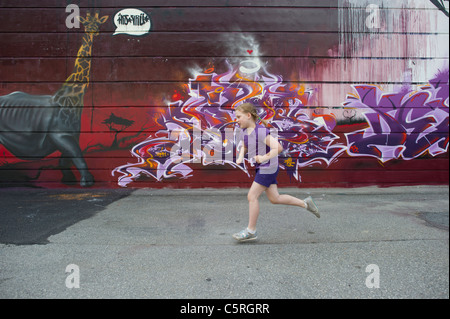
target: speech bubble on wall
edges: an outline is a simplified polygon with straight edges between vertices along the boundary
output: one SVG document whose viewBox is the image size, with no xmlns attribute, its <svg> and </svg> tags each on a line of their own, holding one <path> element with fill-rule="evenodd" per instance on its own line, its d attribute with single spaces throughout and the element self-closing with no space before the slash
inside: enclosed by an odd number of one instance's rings
<svg viewBox="0 0 450 319">
<path fill-rule="evenodd" d="M 116 29 L 113 35 L 122 34 L 128 34 L 134 36 L 141 36 L 149 33 L 151 27 L 151 23 L 150 16 L 142 10 L 131 8 L 127 8 L 129 9 L 124 9 L 116 13 L 114 17 L 114 22 Z"/>
</svg>

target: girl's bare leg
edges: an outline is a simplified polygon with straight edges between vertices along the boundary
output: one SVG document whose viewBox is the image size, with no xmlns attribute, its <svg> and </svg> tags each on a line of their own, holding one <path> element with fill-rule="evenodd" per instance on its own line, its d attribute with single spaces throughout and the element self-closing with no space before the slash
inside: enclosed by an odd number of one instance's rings
<svg viewBox="0 0 450 319">
<path fill-rule="evenodd" d="M 248 229 L 255 232 L 256 228 L 257 221 L 259 214 L 259 203 L 258 199 L 261 194 L 266 190 L 267 190 L 267 187 L 261 185 L 255 182 L 254 181 L 249 191 L 247 196 L 249 204 L 249 218 Z"/>
<path fill-rule="evenodd" d="M 305 208 L 307 207 L 306 202 L 302 200 L 292 196 L 284 194 L 282 195 L 279 194 L 278 189 L 276 184 L 272 184 L 269 188 L 266 189 L 266 194 L 271 203 L 275 204 L 279 204 L 295 206 Z"/>
</svg>

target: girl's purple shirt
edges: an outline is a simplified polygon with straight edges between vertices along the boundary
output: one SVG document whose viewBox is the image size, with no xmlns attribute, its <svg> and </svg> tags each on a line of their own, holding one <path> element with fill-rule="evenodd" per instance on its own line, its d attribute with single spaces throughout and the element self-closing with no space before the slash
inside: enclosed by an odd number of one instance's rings
<svg viewBox="0 0 450 319">
<path fill-rule="evenodd" d="M 270 130 L 264 126 L 257 124 L 255 128 L 249 135 L 248 133 L 248 129 L 244 129 L 241 134 L 240 141 L 244 141 L 244 145 L 248 152 L 248 156 L 247 158 L 251 161 L 255 163 L 256 168 L 262 167 L 269 166 L 269 162 L 261 164 L 254 162 L 253 158 L 257 155 L 261 155 L 261 156 L 265 155 L 270 151 L 270 147 L 264 142 L 269 134 L 270 136 Z"/>
</svg>

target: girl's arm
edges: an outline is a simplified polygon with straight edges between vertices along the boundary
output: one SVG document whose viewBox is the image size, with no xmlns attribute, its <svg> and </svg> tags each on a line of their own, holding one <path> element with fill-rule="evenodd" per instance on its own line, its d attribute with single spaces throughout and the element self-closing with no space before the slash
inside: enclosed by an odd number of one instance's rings
<svg viewBox="0 0 450 319">
<path fill-rule="evenodd" d="M 240 149 L 240 151 L 238 157 L 236 161 L 236 164 L 240 165 L 242 163 L 246 152 L 245 147 L 243 144 Z"/>
<path fill-rule="evenodd" d="M 258 155 L 254 157 L 255 161 L 258 163 L 264 163 L 277 156 L 283 151 L 282 145 L 278 142 L 279 141 L 270 135 L 268 135 L 265 140 L 266 146 L 267 144 L 270 148 L 270 152 L 265 155 Z"/>
</svg>

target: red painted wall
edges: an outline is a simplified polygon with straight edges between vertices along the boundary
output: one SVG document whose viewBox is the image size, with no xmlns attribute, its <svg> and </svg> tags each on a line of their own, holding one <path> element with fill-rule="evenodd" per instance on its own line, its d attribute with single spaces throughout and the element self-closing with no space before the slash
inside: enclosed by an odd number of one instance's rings
<svg viewBox="0 0 450 319">
<path fill-rule="evenodd" d="M 74 84 L 70 78 L 86 38 L 85 27 L 69 28 L 74 11 L 66 10 L 67 1 L 45 0 L 40 2 L 20 0 L 0 4 L 0 123 L 0 186 L 78 187 L 85 170 L 72 166 L 63 168 L 64 173 L 71 171 L 75 175 L 62 181 L 60 157 L 84 160 L 94 182 L 84 182 L 85 187 L 249 187 L 253 171 L 249 163 L 239 168 L 225 156 L 225 148 L 235 150 L 235 140 L 225 140 L 225 128 L 234 129 L 234 108 L 244 101 L 252 101 L 277 130 L 285 151 L 280 157 L 279 186 L 312 187 L 350 187 L 376 185 L 448 184 L 448 59 L 448 17 L 430 2 L 420 1 L 406 8 L 403 1 L 271 1 L 197 0 L 143 1 L 73 1 L 83 18 L 108 17 L 93 40 L 88 74 L 89 82 L 81 102 L 80 128 L 64 126 L 64 114 L 54 115 L 63 107 L 52 99 L 46 100 L 49 105 L 39 104 L 37 95 L 53 96 L 64 84 Z M 144 35 L 116 34 L 115 15 L 128 8 L 139 9 L 150 18 L 151 28 Z M 61 134 L 76 141 L 82 155 L 74 155 L 58 143 L 55 151 L 41 158 L 27 143 L 34 139 L 59 141 Z M 190 140 L 188 157 L 176 162 L 168 155 L 181 136 L 172 133 L 175 126 Z M 222 133 L 223 158 L 210 163 L 213 157 L 207 135 L 216 129 Z M 53 124 L 39 127 L 40 109 L 49 112 Z M 202 139 L 194 145 L 194 123 L 201 127 Z M 27 93 L 27 102 L 9 94 L 17 91 Z M 191 161 L 203 151 L 199 164 Z M 25 140 L 15 139 L 23 135 Z"/>
</svg>

